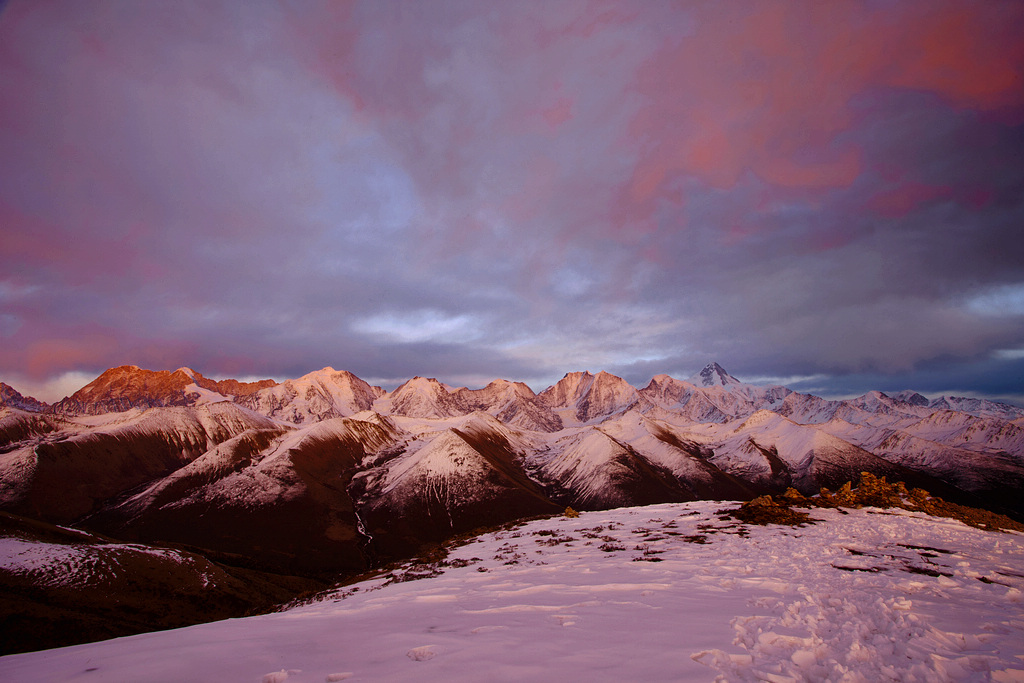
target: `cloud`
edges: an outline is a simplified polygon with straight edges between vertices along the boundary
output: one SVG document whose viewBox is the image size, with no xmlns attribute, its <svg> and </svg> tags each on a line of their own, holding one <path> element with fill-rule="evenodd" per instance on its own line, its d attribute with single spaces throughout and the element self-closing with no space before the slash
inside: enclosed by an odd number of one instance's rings
<svg viewBox="0 0 1024 683">
<path fill-rule="evenodd" d="M 457 338 L 467 341 L 472 341 L 480 336 L 479 331 L 480 324 L 468 315 L 450 316 L 436 310 L 422 309 L 405 314 L 382 313 L 355 320 L 352 325 L 352 329 L 359 333 L 400 343 L 415 343 Z"/>
<path fill-rule="evenodd" d="M 12 1 L 0 14 L 0 333 L 0 373 L 42 380 L 62 373 L 129 363 L 172 369 L 187 364 L 209 375 L 295 376 L 327 364 L 385 380 L 416 374 L 477 381 L 487 375 L 552 382 L 569 369 L 613 369 L 639 383 L 661 371 L 687 376 L 711 359 L 742 375 L 801 377 L 907 377 L 944 364 L 953 373 L 1013 362 L 996 352 L 1024 347 L 1015 291 L 1024 281 L 1024 166 L 1024 10 L 1012 3 L 706 3 L 530 2 L 491 6 L 468 3 L 217 2 L 178 8 L 101 2 L 89 7 Z"/>
<path fill-rule="evenodd" d="M 1008 285 L 993 288 L 975 295 L 966 302 L 966 309 L 972 312 L 987 316 L 1004 317 L 1013 317 L 1024 316 L 1024 283 L 1020 284 Z"/>
<path fill-rule="evenodd" d="M 40 382 L 23 375 L 15 375 L 5 378 L 5 383 L 16 388 L 23 396 L 29 396 L 48 403 L 54 403 L 72 394 L 95 379 L 95 374 L 78 371 L 73 371 L 60 374 L 50 379 Z"/>
</svg>

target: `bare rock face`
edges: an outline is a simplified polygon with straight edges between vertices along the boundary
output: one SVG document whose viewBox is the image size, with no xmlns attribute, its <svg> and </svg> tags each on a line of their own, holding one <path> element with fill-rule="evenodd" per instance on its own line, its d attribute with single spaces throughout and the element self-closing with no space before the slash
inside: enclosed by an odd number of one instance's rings
<svg viewBox="0 0 1024 683">
<path fill-rule="evenodd" d="M 253 382 L 242 382 L 234 379 L 216 380 L 207 379 L 197 372 L 192 373 L 198 386 L 226 396 L 232 396 L 238 399 L 276 385 L 275 381 L 271 379 L 266 379 Z"/>
</svg>

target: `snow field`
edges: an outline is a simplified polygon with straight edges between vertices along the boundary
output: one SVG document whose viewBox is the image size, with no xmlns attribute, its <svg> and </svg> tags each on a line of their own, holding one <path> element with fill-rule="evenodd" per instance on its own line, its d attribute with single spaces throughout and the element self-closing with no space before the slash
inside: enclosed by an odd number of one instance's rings
<svg viewBox="0 0 1024 683">
<path fill-rule="evenodd" d="M 292 683 L 316 681 L 712 681 L 899 681 L 1024 680 L 1024 534 L 983 532 L 957 522 L 899 510 L 812 510 L 819 523 L 802 528 L 744 526 L 716 514 L 733 503 L 699 502 L 582 513 L 580 517 L 539 520 L 483 536 L 456 549 L 434 566 L 410 565 L 326 594 L 321 600 L 283 612 L 54 650 L 0 658 L 0 681 L 169 681 L 192 680 Z"/>
</svg>

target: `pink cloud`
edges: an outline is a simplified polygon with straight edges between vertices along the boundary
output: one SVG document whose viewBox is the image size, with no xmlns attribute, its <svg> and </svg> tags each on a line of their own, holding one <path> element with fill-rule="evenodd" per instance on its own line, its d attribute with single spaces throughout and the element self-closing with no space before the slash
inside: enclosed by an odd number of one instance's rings
<svg viewBox="0 0 1024 683">
<path fill-rule="evenodd" d="M 950 197 L 954 191 L 949 187 L 933 186 L 912 182 L 906 182 L 875 195 L 871 200 L 869 207 L 880 215 L 890 218 L 898 218 L 904 216 L 917 208 L 922 204 L 936 199 Z"/>
<path fill-rule="evenodd" d="M 936 4 L 924 3 L 914 7 L 898 35 L 891 38 L 893 44 L 899 47 L 898 58 L 883 78 L 892 86 L 933 91 L 948 98 L 959 107 L 993 110 L 1022 105 L 1024 98 L 1024 42 L 1020 39 L 1021 8 L 1013 3 Z"/>
<path fill-rule="evenodd" d="M 561 97 L 555 104 L 545 109 L 541 112 L 544 119 L 552 129 L 556 129 L 562 124 L 571 119 L 573 115 L 572 112 L 574 101 L 568 97 Z"/>
<path fill-rule="evenodd" d="M 32 341 L 26 347 L 18 365 L 26 369 L 30 377 L 39 378 L 48 376 L 55 372 L 65 371 L 83 367 L 93 367 L 105 365 L 109 361 L 110 350 L 118 345 L 118 340 L 114 336 L 74 334 L 73 338 L 49 338 Z"/>
<path fill-rule="evenodd" d="M 643 152 L 623 201 L 642 205 L 670 192 L 675 175 L 696 176 L 712 187 L 733 188 L 747 171 L 774 185 L 815 193 L 849 186 L 863 171 L 860 150 L 850 142 L 836 145 L 837 135 L 851 131 L 856 123 L 850 101 L 876 87 L 933 91 L 959 107 L 993 110 L 1024 104 L 1024 88 L 1020 87 L 1024 45 L 1012 27 L 1021 27 L 1022 12 L 1004 4 L 899 3 L 889 8 L 870 9 L 862 3 L 756 3 L 707 3 L 694 8 L 694 34 L 662 47 L 641 69 L 635 86 L 648 105 L 632 120 L 631 133 L 635 140 L 659 140 Z"/>
</svg>

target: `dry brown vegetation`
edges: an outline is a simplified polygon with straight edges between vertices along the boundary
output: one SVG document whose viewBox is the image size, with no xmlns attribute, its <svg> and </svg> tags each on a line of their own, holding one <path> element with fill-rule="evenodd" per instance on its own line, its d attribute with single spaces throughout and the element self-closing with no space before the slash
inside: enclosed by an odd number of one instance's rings
<svg viewBox="0 0 1024 683">
<path fill-rule="evenodd" d="M 857 487 L 848 481 L 835 493 L 824 487 L 817 496 L 807 497 L 793 488 L 778 496 L 764 495 L 745 503 L 735 510 L 728 511 L 729 516 L 744 522 L 754 524 L 771 524 L 800 525 L 814 522 L 809 513 L 799 511 L 792 508 L 859 508 L 864 507 L 897 508 L 925 513 L 933 516 L 955 519 L 979 529 L 1024 531 L 1024 525 L 1006 516 L 986 510 L 948 502 L 920 488 L 908 489 L 903 482 L 888 483 L 885 477 L 879 477 L 867 472 L 862 472 Z"/>
</svg>

